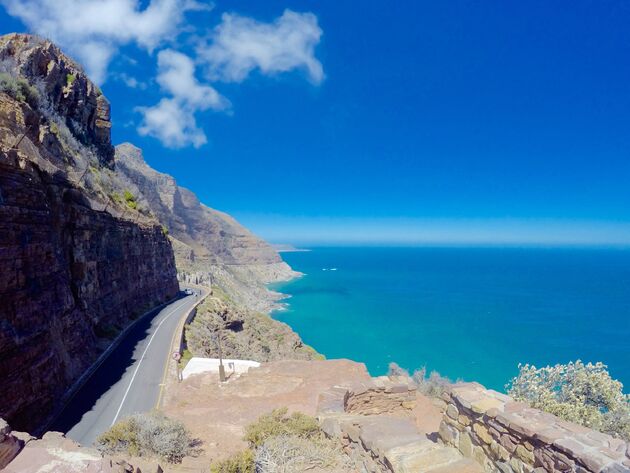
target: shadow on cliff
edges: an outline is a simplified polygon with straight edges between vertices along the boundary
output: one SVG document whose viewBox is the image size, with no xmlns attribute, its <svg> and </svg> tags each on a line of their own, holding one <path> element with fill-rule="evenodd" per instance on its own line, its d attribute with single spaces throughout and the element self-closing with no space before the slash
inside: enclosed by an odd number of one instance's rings
<svg viewBox="0 0 630 473">
<path fill-rule="evenodd" d="M 130 331 L 127 335 L 70 400 L 50 426 L 48 430 L 67 433 L 81 421 L 84 415 L 92 410 L 96 404 L 110 388 L 120 381 L 128 368 L 134 364 L 142 355 L 141 349 L 134 357 L 137 346 L 151 336 L 151 325 L 162 309 L 156 309 L 142 318 Z M 111 414 L 112 420 L 116 412 L 117 400 L 105 400 L 105 402 L 113 401 Z M 176 300 L 182 299 L 185 295 L 181 294 Z"/>
</svg>

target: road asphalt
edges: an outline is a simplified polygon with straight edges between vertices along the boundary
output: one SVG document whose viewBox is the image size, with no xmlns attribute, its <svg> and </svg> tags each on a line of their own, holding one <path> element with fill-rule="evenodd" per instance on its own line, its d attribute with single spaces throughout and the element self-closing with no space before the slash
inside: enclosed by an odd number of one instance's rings
<svg viewBox="0 0 630 473">
<path fill-rule="evenodd" d="M 201 296 L 188 295 L 176 300 L 154 314 L 148 315 L 134 326 L 121 342 L 73 397 L 58 417 L 49 430 L 64 432 L 67 437 L 87 446 L 91 446 L 97 437 L 117 421 L 133 413 L 149 411 L 155 407 L 158 399 L 165 369 L 171 355 L 170 351 L 173 335 L 180 321 Z"/>
</svg>

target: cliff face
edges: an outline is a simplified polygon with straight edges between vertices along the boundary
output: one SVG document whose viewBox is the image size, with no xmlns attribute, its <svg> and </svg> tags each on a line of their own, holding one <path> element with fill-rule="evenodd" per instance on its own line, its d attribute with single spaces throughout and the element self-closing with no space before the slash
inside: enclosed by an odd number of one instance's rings
<svg viewBox="0 0 630 473">
<path fill-rule="evenodd" d="M 138 202 L 150 210 L 168 230 L 173 243 L 177 265 L 181 278 L 190 282 L 209 283 L 221 286 L 236 302 L 252 309 L 268 311 L 280 296 L 265 289 L 267 283 L 291 279 L 297 275 L 280 257 L 270 245 L 254 235 L 230 216 L 201 204 L 197 197 L 189 190 L 179 186 L 171 176 L 157 172 L 147 165 L 143 158 L 141 150 L 130 144 L 123 144 L 116 147 L 115 158 L 117 172 L 133 194 L 138 196 Z"/>
<path fill-rule="evenodd" d="M 0 38 L 0 70 L 6 85 L 0 95 L 0 286 L 0 414 L 19 430 L 34 430 L 41 426 L 57 405 L 62 395 L 97 357 L 119 331 L 147 309 L 174 297 L 178 290 L 173 250 L 159 223 L 133 199 L 122 198 L 124 186 L 113 171 L 113 149 L 110 142 L 109 104 L 79 68 L 53 45 L 26 35 L 10 35 Z"/>
</svg>

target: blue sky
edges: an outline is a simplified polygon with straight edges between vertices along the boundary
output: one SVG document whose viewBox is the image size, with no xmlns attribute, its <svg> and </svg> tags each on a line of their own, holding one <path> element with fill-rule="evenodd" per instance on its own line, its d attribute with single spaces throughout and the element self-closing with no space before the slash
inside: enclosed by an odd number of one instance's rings
<svg viewBox="0 0 630 473">
<path fill-rule="evenodd" d="M 277 242 L 507 243 L 512 244 L 630 244 L 630 4 L 623 1 L 434 2 L 412 1 L 217 1 L 213 7 L 201 1 L 151 0 L 102 0 L 96 15 L 85 0 L 0 0 L 2 31 L 33 31 L 53 38 L 86 65 L 112 103 L 114 142 L 130 141 L 144 149 L 148 163 L 194 191 L 208 205 L 229 212 L 259 234 Z"/>
</svg>

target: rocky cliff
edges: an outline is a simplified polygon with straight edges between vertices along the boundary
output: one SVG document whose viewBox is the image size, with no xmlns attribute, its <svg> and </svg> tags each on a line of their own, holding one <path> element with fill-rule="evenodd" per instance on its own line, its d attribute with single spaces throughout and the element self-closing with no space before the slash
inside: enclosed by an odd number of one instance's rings
<svg viewBox="0 0 630 473">
<path fill-rule="evenodd" d="M 236 302 L 250 309 L 266 311 L 275 306 L 275 302 L 281 295 L 267 291 L 264 284 L 291 279 L 298 275 L 285 263 L 271 246 L 253 234 L 228 215 L 203 205 L 191 191 L 179 186 L 171 176 L 157 172 L 146 164 L 140 149 L 127 143 L 116 147 L 115 157 L 116 171 L 129 190 L 136 196 L 140 205 L 150 210 L 168 230 L 173 243 L 180 278 L 195 283 L 210 283 L 220 286 Z"/>
<path fill-rule="evenodd" d="M 147 309 L 174 297 L 179 290 L 172 247 L 159 222 L 128 193 L 114 170 L 114 151 L 110 139 L 109 103 L 75 63 L 50 43 L 27 35 L 0 36 L 0 268 L 0 414 L 19 430 L 36 431 L 56 408 L 65 392 L 91 364 L 119 331 Z"/>
</svg>

